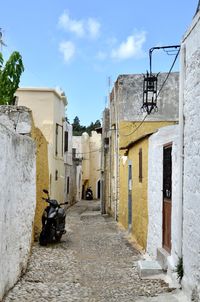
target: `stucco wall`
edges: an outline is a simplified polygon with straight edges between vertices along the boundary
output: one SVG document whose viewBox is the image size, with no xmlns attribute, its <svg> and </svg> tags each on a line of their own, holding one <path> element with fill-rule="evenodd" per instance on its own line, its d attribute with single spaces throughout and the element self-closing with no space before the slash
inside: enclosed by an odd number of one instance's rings
<svg viewBox="0 0 200 302">
<path fill-rule="evenodd" d="M 200 10 L 194 18 L 190 27 L 184 37 L 181 46 L 185 56 L 182 62 L 183 78 L 184 111 L 185 122 L 184 129 L 184 163 L 183 204 L 184 208 L 183 233 L 183 254 L 184 272 L 183 283 L 184 287 L 197 293 L 198 293 L 197 302 L 200 298 L 200 252 L 200 225 L 199 221 L 200 217 L 200 172 L 200 162 L 199 158 L 200 150 L 200 124 L 199 120 L 200 104 L 200 33 Z"/>
<path fill-rule="evenodd" d="M 132 181 L 131 185 L 132 189 L 132 222 L 129 226 L 129 230 L 136 240 L 139 245 L 144 249 L 146 249 L 147 231 L 148 218 L 147 203 L 147 182 L 148 160 L 148 137 L 136 143 L 129 149 L 127 158 L 121 155 L 120 168 L 120 192 L 119 215 L 119 222 L 126 228 L 128 228 L 128 164 L 131 163 L 132 167 Z M 139 160 L 138 155 L 141 148 L 142 150 L 142 182 L 139 181 Z"/>
<path fill-rule="evenodd" d="M 83 157 L 82 166 L 83 172 L 82 177 L 83 183 L 86 184 L 88 180 L 89 182 L 90 172 L 90 151 L 89 140 L 89 136 L 86 132 L 82 134 L 81 139 L 82 159 Z"/>
<path fill-rule="evenodd" d="M 116 95 L 117 99 L 115 106 L 111 106 L 111 121 L 114 115 L 116 115 L 115 110 L 116 109 L 119 121 L 121 120 L 130 121 L 141 121 L 145 114 L 141 114 L 141 110 L 143 95 L 143 74 L 130 74 L 128 75 L 120 75 L 117 80 L 113 89 L 113 96 Z M 146 120 L 154 121 L 165 120 L 172 121 L 178 119 L 178 107 L 179 81 L 179 72 L 172 72 L 169 77 L 158 98 L 158 112 L 154 114 L 149 115 Z M 160 73 L 158 77 L 158 92 L 167 75 L 167 73 Z"/>
<path fill-rule="evenodd" d="M 147 251 L 155 260 L 157 253 L 157 249 L 162 247 L 162 226 L 163 220 L 162 216 L 163 210 L 163 191 L 162 193 L 163 185 L 163 147 L 167 144 L 172 143 L 172 214 L 171 218 L 172 226 L 171 225 L 172 244 L 171 257 L 168 258 L 170 268 L 175 270 L 175 264 L 177 264 L 178 256 L 178 210 L 179 188 L 179 162 L 178 158 L 179 154 L 179 132 L 178 125 L 173 126 L 169 126 L 159 129 L 160 130 L 149 138 L 148 167 L 148 217 L 149 215 L 148 230 Z"/>
<path fill-rule="evenodd" d="M 36 197 L 35 182 L 35 176 L 36 172 L 35 163 L 35 146 L 31 138 L 25 136 L 17 135 L 16 133 L 9 130 L 0 123 L 0 175 L 1 183 L 0 206 L 0 260 L 0 300 L 6 291 L 14 285 L 21 273 L 26 267 L 29 255 L 32 235 L 32 228 L 34 217 Z"/>
<path fill-rule="evenodd" d="M 43 189 L 45 189 L 49 190 L 49 179 L 48 158 L 48 144 L 45 138 L 40 129 L 36 128 L 33 124 L 32 131 L 32 137 L 34 140 L 36 144 L 36 208 L 34 222 L 34 239 L 37 240 L 41 231 L 42 227 L 42 220 L 41 222 L 43 212 L 47 204 L 42 198 L 43 197 L 44 197 Z"/>
<path fill-rule="evenodd" d="M 128 229 L 128 157 L 123 155 L 124 152 L 121 152 L 120 161 L 120 173 L 119 177 L 120 181 L 119 190 L 119 223 L 123 225 L 124 228 Z"/>
<path fill-rule="evenodd" d="M 141 122 L 147 114 L 145 113 L 141 113 L 141 109 L 143 96 L 143 75 L 141 74 L 120 75 L 114 85 L 110 98 L 110 129 L 113 128 L 110 132 L 110 150 L 111 154 L 110 159 L 110 177 L 111 181 L 110 192 L 111 200 L 107 200 L 106 203 L 111 205 L 111 209 L 109 211 L 117 220 L 119 205 L 119 148 L 127 144 L 138 137 L 144 135 L 147 128 L 154 130 L 155 129 L 178 121 L 178 110 L 179 88 L 179 73 L 176 72 L 171 74 L 159 95 L 158 100 L 158 112 L 150 114 L 145 118 L 145 122 L 141 124 Z M 158 77 L 158 91 L 166 78 L 167 73 L 161 73 Z"/>
<path fill-rule="evenodd" d="M 64 201 L 70 203 L 68 204 L 73 204 L 76 200 L 76 176 L 75 174 L 74 176 L 74 171 L 76 175 L 76 172 L 73 168 L 72 153 L 72 125 L 68 124 L 70 123 L 65 122 L 64 127 L 65 132 L 69 133 L 68 134 L 68 141 L 67 146 L 68 144 L 68 150 L 66 150 L 64 154 L 65 174 L 65 184 L 64 197 Z M 64 144 L 65 146 L 65 142 L 64 140 Z"/>
<path fill-rule="evenodd" d="M 83 157 L 82 141 L 82 137 L 80 136 L 72 136 L 72 148 L 75 148 L 76 150 L 76 158 L 73 162 L 73 172 L 72 170 L 73 176 L 73 185 L 75 186 L 74 190 L 75 196 L 75 200 L 78 201 L 82 198 L 82 185 L 84 182 L 82 178 L 83 174 L 82 160 L 81 160 Z M 78 163 L 77 161 L 78 159 Z"/>
<path fill-rule="evenodd" d="M 144 176 L 143 183 L 139 183 L 138 178 L 138 156 L 139 148 L 136 144 L 132 147 L 128 155 L 128 159 L 132 160 L 133 166 L 133 199 L 133 218 L 134 216 L 132 232 L 140 242 L 140 245 L 146 248 L 147 226 L 148 219 L 147 212 L 147 175 L 148 165 L 147 161 L 148 157 L 148 144 L 141 146 L 144 152 L 143 153 L 143 166 Z M 162 127 L 164 127 L 175 123 L 173 122 L 144 122 L 140 128 L 136 131 L 133 130 L 138 127 L 139 123 L 137 122 L 124 122 L 119 122 L 119 143 L 120 147 L 125 147 L 131 142 L 136 140 L 146 134 L 153 132 Z M 127 164 L 124 163 L 124 157 L 122 157 L 120 163 L 119 191 L 119 222 L 123 224 L 126 228 L 128 225 L 127 200 L 128 196 L 127 169 L 128 169 Z M 122 150 L 120 155 L 123 155 Z"/>
<path fill-rule="evenodd" d="M 89 140 L 89 146 L 90 154 L 89 152 L 90 160 L 90 178 L 89 185 L 91 186 L 93 193 L 94 198 L 98 198 L 97 193 L 98 181 L 100 181 L 101 173 L 101 134 L 99 134 L 95 131 L 92 131 L 92 134 Z"/>
<path fill-rule="evenodd" d="M 5 126 L 11 130 L 13 130 L 17 133 L 31 136 L 32 120 L 31 110 L 28 108 L 24 106 L 17 106 L 3 105 L 1 106 L 0 107 L 0 123 Z"/>
<path fill-rule="evenodd" d="M 33 118 L 36 127 L 40 129 L 48 143 L 48 154 L 49 176 L 50 183 L 49 184 L 49 189 L 51 198 L 57 199 L 60 203 L 64 201 L 64 195 L 65 173 L 63 153 L 63 136 L 62 134 L 63 130 L 64 118 L 65 114 L 66 98 L 58 91 L 54 89 L 44 88 L 39 88 L 19 88 L 15 94 L 18 98 L 18 104 L 26 106 L 32 110 Z M 60 125 L 58 128 L 57 143 L 57 148 L 58 154 L 56 154 L 56 123 Z M 57 174 L 57 180 L 55 179 Z"/>
</svg>

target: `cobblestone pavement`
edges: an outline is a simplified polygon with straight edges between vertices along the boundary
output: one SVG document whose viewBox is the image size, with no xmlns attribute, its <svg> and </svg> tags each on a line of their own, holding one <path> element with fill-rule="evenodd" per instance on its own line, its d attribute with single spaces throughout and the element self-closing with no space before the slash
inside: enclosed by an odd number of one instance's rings
<svg viewBox="0 0 200 302">
<path fill-rule="evenodd" d="M 100 215 L 100 213 L 94 210 L 95 201 L 82 201 L 67 210 L 67 233 L 59 244 L 55 244 L 44 247 L 40 247 L 37 242 L 33 247 L 32 253 L 26 273 L 10 292 L 6 295 L 4 302 L 18 301 L 23 302 L 45 302 L 49 301 L 54 302 L 69 302 L 73 301 L 94 302 L 126 302 L 135 301 L 143 297 L 152 297 L 169 291 L 167 285 L 162 280 L 140 280 L 137 273 L 136 262 L 141 256 L 128 241 L 125 236 L 125 232 L 119 229 L 116 223 L 112 218 Z"/>
</svg>

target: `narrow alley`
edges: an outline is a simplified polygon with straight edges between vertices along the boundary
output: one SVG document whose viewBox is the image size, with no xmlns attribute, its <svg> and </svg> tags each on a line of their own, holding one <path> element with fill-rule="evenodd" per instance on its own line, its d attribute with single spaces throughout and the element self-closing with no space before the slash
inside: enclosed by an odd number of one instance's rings
<svg viewBox="0 0 200 302">
<path fill-rule="evenodd" d="M 156 296 L 159 294 L 169 292 L 168 286 L 161 280 L 140 280 L 137 271 L 136 265 L 137 261 L 141 256 L 127 240 L 125 232 L 119 229 L 115 221 L 110 216 L 101 216 L 98 202 L 82 201 L 67 210 L 67 233 L 59 244 L 50 245 L 46 247 L 40 247 L 37 242 L 34 244 L 31 257 L 28 266 L 27 271 L 11 291 L 7 295 L 3 301 L 8 302 L 12 301 L 45 302 L 49 301 L 53 302 L 88 301 L 92 302 L 101 301 L 111 302 L 113 301 L 122 302 L 139 301 L 144 298 Z"/>
</svg>

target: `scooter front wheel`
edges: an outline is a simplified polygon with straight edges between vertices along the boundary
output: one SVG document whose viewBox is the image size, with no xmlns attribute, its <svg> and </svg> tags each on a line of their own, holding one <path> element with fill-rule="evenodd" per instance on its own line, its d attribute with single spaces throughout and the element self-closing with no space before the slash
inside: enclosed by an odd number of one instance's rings
<svg viewBox="0 0 200 302">
<path fill-rule="evenodd" d="M 57 234 L 55 236 L 55 240 L 56 242 L 60 242 L 62 235 L 62 233 Z"/>
</svg>

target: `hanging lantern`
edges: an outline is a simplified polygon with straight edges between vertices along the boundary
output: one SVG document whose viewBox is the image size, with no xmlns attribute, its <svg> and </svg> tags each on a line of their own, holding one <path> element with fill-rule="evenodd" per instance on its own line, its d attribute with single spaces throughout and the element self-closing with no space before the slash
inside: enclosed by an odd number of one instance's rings
<svg viewBox="0 0 200 302">
<path fill-rule="evenodd" d="M 158 110 L 157 105 L 157 80 L 158 75 L 153 75 L 152 73 L 148 73 L 148 71 L 145 77 L 144 75 L 143 88 L 143 104 L 141 108 L 145 113 L 146 111 L 148 115 L 149 114 L 153 111 L 152 110 L 156 111 Z"/>
</svg>

